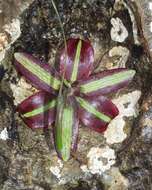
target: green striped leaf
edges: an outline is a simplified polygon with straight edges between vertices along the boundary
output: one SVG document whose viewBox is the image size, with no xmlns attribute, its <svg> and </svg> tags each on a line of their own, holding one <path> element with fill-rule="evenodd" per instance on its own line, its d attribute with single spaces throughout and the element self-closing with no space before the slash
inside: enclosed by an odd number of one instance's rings
<svg viewBox="0 0 152 190">
<path fill-rule="evenodd" d="M 79 103 L 81 107 L 91 114 L 95 115 L 93 116 L 105 122 L 110 122 L 111 120 L 111 118 L 103 113 L 99 112 L 96 108 L 87 101 L 79 97 L 76 98 L 76 99 Z"/>
<path fill-rule="evenodd" d="M 53 93 L 52 92 L 54 91 L 59 90 L 61 82 L 56 72 L 47 64 L 42 63 L 38 60 L 32 56 L 24 53 L 15 53 L 15 55 L 14 55 L 16 60 L 15 65 L 16 67 L 23 76 L 27 79 L 34 85 L 38 88 L 45 91 Z"/>
<path fill-rule="evenodd" d="M 67 80 L 71 83 L 81 79 L 86 79 L 90 74 L 93 68 L 94 56 L 94 51 L 89 41 L 87 41 L 77 38 L 79 39 L 70 38 L 67 42 L 67 52 L 65 47 L 62 49 L 59 58 L 59 65 L 56 65 L 56 66 L 62 76 L 64 74 L 66 80 Z M 66 61 L 65 59 L 66 56 Z"/>
<path fill-rule="evenodd" d="M 117 108 L 110 100 L 103 96 L 98 96 L 100 97 L 92 97 L 88 98 L 88 97 L 84 99 L 80 97 L 77 97 L 76 99 L 79 105 L 79 114 L 78 114 L 80 119 L 85 126 L 90 128 L 100 133 L 104 132 L 106 129 L 111 120 L 118 115 L 119 112 Z"/>
<path fill-rule="evenodd" d="M 51 95 L 47 93 L 43 92 L 39 92 L 31 96 L 18 105 L 17 109 L 19 112 L 23 120 L 28 126 L 29 127 L 33 129 L 38 128 L 46 128 L 50 126 L 55 120 L 56 106 L 57 102 L 55 98 Z"/>
<path fill-rule="evenodd" d="M 94 75 L 87 80 L 80 82 L 80 92 L 91 96 L 92 95 L 96 95 L 107 94 L 118 90 L 119 89 L 124 87 L 129 84 L 130 80 L 131 81 L 135 74 L 135 72 L 134 70 L 122 69 L 114 69 L 112 70 L 104 71 L 98 74 Z"/>
<path fill-rule="evenodd" d="M 24 114 L 22 116 L 27 118 L 30 117 L 37 116 L 35 115 L 41 114 L 49 110 L 50 109 L 54 108 L 56 105 L 56 100 L 53 100 L 49 102 L 45 105 L 43 105 L 38 108 Z"/>
<path fill-rule="evenodd" d="M 61 158 L 65 161 L 67 161 L 70 157 L 71 148 L 72 144 L 72 136 L 73 130 L 74 112 L 74 108 L 69 104 L 65 104 L 64 100 L 61 96 L 59 100 L 59 97 L 58 99 L 57 116 L 55 126 L 55 131 L 54 135 L 55 137 L 55 146 L 58 153 Z"/>
</svg>

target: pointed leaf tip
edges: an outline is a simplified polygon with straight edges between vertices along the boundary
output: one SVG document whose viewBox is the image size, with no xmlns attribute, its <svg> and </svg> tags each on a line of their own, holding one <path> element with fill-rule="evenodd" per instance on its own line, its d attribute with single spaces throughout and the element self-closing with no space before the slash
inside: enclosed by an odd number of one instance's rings
<svg viewBox="0 0 152 190">
<path fill-rule="evenodd" d="M 14 53 L 14 56 L 16 60 L 19 60 L 19 58 L 21 54 L 22 53 Z"/>
</svg>

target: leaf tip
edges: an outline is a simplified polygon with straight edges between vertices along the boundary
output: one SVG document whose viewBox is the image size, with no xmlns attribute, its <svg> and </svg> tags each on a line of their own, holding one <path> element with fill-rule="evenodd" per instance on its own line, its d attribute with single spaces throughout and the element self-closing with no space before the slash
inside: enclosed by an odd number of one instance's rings
<svg viewBox="0 0 152 190">
<path fill-rule="evenodd" d="M 70 158 L 69 154 L 68 156 L 66 155 L 63 156 L 62 154 L 62 160 L 65 162 L 67 162 Z"/>
<path fill-rule="evenodd" d="M 14 57 L 17 58 L 19 57 L 21 53 L 17 52 L 15 54 L 14 52 Z"/>
<path fill-rule="evenodd" d="M 21 54 L 23 53 L 16 52 L 15 54 L 14 52 L 14 57 L 16 60 L 16 61 L 20 62 L 20 60 L 21 60 L 23 55 Z"/>
</svg>

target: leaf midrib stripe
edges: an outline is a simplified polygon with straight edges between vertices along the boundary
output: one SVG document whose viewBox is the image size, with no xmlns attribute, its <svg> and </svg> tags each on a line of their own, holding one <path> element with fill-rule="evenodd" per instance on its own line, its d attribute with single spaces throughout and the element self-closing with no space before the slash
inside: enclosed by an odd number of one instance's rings
<svg viewBox="0 0 152 190">
<path fill-rule="evenodd" d="M 121 73 L 117 73 L 110 76 L 103 77 L 102 79 L 97 80 L 89 82 L 86 84 L 81 85 L 80 87 L 80 91 L 84 93 L 88 93 L 91 92 L 104 88 L 112 86 L 127 80 L 134 76 L 135 71 L 131 70 L 132 71 L 124 71 Z"/>
<path fill-rule="evenodd" d="M 65 161 L 67 161 L 68 160 L 70 156 L 70 152 L 72 139 L 71 140 L 72 135 L 73 119 L 73 111 L 72 107 L 66 107 L 68 108 L 64 108 L 62 115 L 61 127 L 60 132 L 63 134 L 59 134 L 62 136 L 57 136 L 61 138 L 60 141 L 62 142 L 60 148 L 61 153 L 64 160 Z"/>
<path fill-rule="evenodd" d="M 44 112 L 48 111 L 50 109 L 54 108 L 56 105 L 56 100 L 52 100 L 52 101 L 43 106 L 40 107 L 31 111 L 24 114 L 23 117 L 27 117 L 26 118 L 35 116 Z"/>
<path fill-rule="evenodd" d="M 102 120 L 107 123 L 111 121 L 111 118 L 103 113 L 100 112 L 95 108 L 91 105 L 90 104 L 89 102 L 79 97 L 78 97 L 75 99 L 79 102 L 80 106 L 90 113 L 91 113 L 96 117 L 101 120 Z"/>
<path fill-rule="evenodd" d="M 76 81 L 77 77 L 79 64 L 80 60 L 81 51 L 82 45 L 82 40 L 80 39 L 78 43 L 75 56 L 74 61 L 72 73 L 71 78 L 71 82 L 72 82 Z"/>
<path fill-rule="evenodd" d="M 37 77 L 42 81 L 46 83 L 46 84 L 50 86 L 56 90 L 58 90 L 60 86 L 60 81 L 51 75 L 51 73 L 49 73 L 44 69 L 40 66 L 35 63 L 33 62 L 35 61 L 31 61 L 31 64 L 30 61 L 25 56 L 17 54 L 16 58 L 19 63 L 20 64 L 22 65 L 29 71 L 34 75 Z"/>
</svg>

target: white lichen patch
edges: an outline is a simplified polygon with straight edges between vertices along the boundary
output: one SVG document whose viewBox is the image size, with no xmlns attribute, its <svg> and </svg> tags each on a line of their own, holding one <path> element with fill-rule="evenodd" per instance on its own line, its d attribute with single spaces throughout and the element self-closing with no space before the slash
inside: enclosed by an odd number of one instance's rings
<svg viewBox="0 0 152 190">
<path fill-rule="evenodd" d="M 4 33 L 0 33 L 0 62 L 4 59 L 5 55 L 5 48 L 7 47 L 8 43 L 8 38 L 6 34 Z"/>
<path fill-rule="evenodd" d="M 138 31 L 137 22 L 135 16 L 135 15 L 132 9 L 127 3 L 123 1 L 123 4 L 127 9 L 129 13 L 132 24 L 133 34 L 135 44 L 139 45 L 140 43 L 139 36 L 138 35 Z"/>
<path fill-rule="evenodd" d="M 151 141 L 152 137 L 152 120 L 149 118 L 144 118 L 142 121 L 143 128 L 142 129 L 142 136 L 144 140 L 144 141 L 149 142 L 147 141 Z"/>
<path fill-rule="evenodd" d="M 7 50 L 11 47 L 11 43 L 12 45 L 19 37 L 21 33 L 20 26 L 19 14 L 20 16 L 22 12 L 29 7 L 29 6 L 33 1 L 34 0 L 29 0 L 24 2 L 20 1 L 17 1 L 16 4 L 17 7 L 15 7 L 19 10 L 17 10 L 17 14 L 14 15 L 16 15 L 15 17 L 17 18 L 12 19 L 10 23 L 4 25 L 1 29 L 2 33 L 0 34 L 0 62 L 5 58 L 5 54 Z M 4 36 L 5 36 L 5 41 L 1 42 L 1 34 Z M 3 13 L 3 10 L 0 10 L 0 13 Z"/>
<path fill-rule="evenodd" d="M 9 139 L 8 134 L 7 128 L 5 128 L 1 131 L 0 135 L 0 139 L 5 140 Z"/>
<path fill-rule="evenodd" d="M 152 120 L 149 118 L 145 118 L 142 122 L 143 127 L 144 126 L 148 126 L 152 128 Z"/>
<path fill-rule="evenodd" d="M 95 72 L 99 72 L 104 70 L 106 69 L 110 69 L 121 68 L 119 67 L 123 68 L 126 68 L 126 62 L 127 62 L 130 55 L 130 50 L 129 52 L 128 48 L 121 46 L 114 46 L 114 47 L 110 49 L 107 53 L 104 54 L 100 63 L 98 66 L 95 70 Z M 101 54 L 101 51 L 100 52 Z"/>
<path fill-rule="evenodd" d="M 112 26 L 111 31 L 111 38 L 113 41 L 120 42 L 124 42 L 128 36 L 128 32 L 122 21 L 121 22 L 120 18 L 116 17 L 118 18 L 112 18 L 111 21 Z"/>
<path fill-rule="evenodd" d="M 120 68 L 126 67 L 126 63 L 129 57 L 130 52 L 129 51 L 126 47 L 118 46 L 114 47 L 109 51 L 109 57 L 115 57 L 117 58 L 115 62 L 116 63 L 114 63 L 112 68 L 117 68 L 122 67 Z"/>
<path fill-rule="evenodd" d="M 3 26 L 3 31 L 5 32 L 1 33 L 0 34 L 0 61 L 2 61 L 4 59 L 6 51 L 10 48 L 11 44 L 13 44 L 19 37 L 21 33 L 20 28 L 20 23 L 19 19 L 13 19 L 11 23 L 9 24 L 7 24 Z"/>
<path fill-rule="evenodd" d="M 152 126 L 145 126 L 142 130 L 142 138 L 143 136 L 146 141 L 150 141 L 152 138 Z"/>
<path fill-rule="evenodd" d="M 50 167 L 50 171 L 51 171 L 53 175 L 55 175 L 57 179 L 61 180 L 61 171 L 63 167 L 63 164 L 60 159 L 59 161 L 58 159 L 57 164 L 56 166 L 52 166 Z"/>
<path fill-rule="evenodd" d="M 152 33 L 152 22 L 150 22 L 150 30 Z"/>
<path fill-rule="evenodd" d="M 108 187 L 108 190 L 127 190 L 129 185 L 129 182 L 127 178 L 126 178 L 120 173 L 119 168 L 113 167 L 109 170 L 109 172 L 103 176 L 103 180 L 104 184 Z"/>
<path fill-rule="evenodd" d="M 60 172 L 60 168 L 56 166 L 52 167 L 51 166 L 50 171 L 58 178 L 62 177 L 61 176 Z"/>
<path fill-rule="evenodd" d="M 121 117 L 116 117 L 109 125 L 107 130 L 105 131 L 104 136 L 106 138 L 106 142 L 109 144 L 119 143 L 123 141 L 125 138 L 126 140 L 127 135 L 124 131 L 125 123 L 124 119 Z"/>
<path fill-rule="evenodd" d="M 112 121 L 109 125 L 107 130 L 105 131 L 104 136 L 106 138 L 106 142 L 109 144 L 119 143 L 126 139 L 127 135 L 124 131 L 125 123 L 124 117 L 136 117 L 138 114 L 138 101 L 141 95 L 141 91 L 140 91 L 137 90 L 132 92 L 121 96 L 115 99 L 113 99 L 113 103 L 118 106 L 119 111 L 119 115 L 113 120 Z"/>
<path fill-rule="evenodd" d="M 81 165 L 80 167 L 83 172 L 85 173 L 89 173 L 89 169 L 88 169 L 87 165 Z"/>
<path fill-rule="evenodd" d="M 11 44 L 15 42 L 19 37 L 21 33 L 20 27 L 20 23 L 19 19 L 13 19 L 11 23 L 7 25 L 4 26 L 4 29 L 6 33 L 10 35 L 11 39 L 9 40 L 11 40 Z"/>
<path fill-rule="evenodd" d="M 101 174 L 107 170 L 109 170 L 112 165 L 115 164 L 115 158 L 116 160 L 115 151 L 107 146 L 106 146 L 102 148 L 96 147 L 91 148 L 87 156 L 88 159 L 88 163 L 86 167 L 86 165 L 82 165 L 81 168 L 83 172 L 89 172 L 93 174 Z"/>
<path fill-rule="evenodd" d="M 151 12 L 152 10 L 152 2 L 149 2 L 149 8 Z"/>
<path fill-rule="evenodd" d="M 8 39 L 6 34 L 4 33 L 0 33 L 0 52 L 6 47 L 8 43 Z"/>
<path fill-rule="evenodd" d="M 17 105 L 26 98 L 33 94 L 35 91 L 36 93 L 36 89 L 32 87 L 33 86 L 28 83 L 22 78 L 21 78 L 17 84 L 15 84 L 11 83 L 10 86 L 10 87 L 13 93 L 14 99 L 14 104 Z"/>
<path fill-rule="evenodd" d="M 120 113 L 119 112 L 119 116 L 124 116 L 128 117 L 132 116 L 136 117 L 138 114 L 138 107 L 137 102 L 138 104 L 139 99 L 141 96 L 141 91 L 137 90 L 134 91 L 130 93 L 126 94 L 125 94 L 117 98 L 112 100 L 112 102 L 116 105 L 117 105 L 118 108 Z"/>
</svg>

